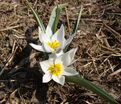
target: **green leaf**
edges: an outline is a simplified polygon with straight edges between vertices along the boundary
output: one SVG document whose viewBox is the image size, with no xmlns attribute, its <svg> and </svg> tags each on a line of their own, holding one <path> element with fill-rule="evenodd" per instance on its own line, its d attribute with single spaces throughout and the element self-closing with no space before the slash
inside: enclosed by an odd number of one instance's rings
<svg viewBox="0 0 121 104">
<path fill-rule="evenodd" d="M 81 8 L 77 18 L 75 23 L 73 27 L 73 29 L 71 33 L 71 35 L 75 34 L 78 28 L 78 27 L 81 17 L 83 9 L 83 6 L 81 6 Z"/>
<path fill-rule="evenodd" d="M 102 97 L 108 101 L 112 104 L 119 104 L 114 98 L 100 88 L 96 86 L 96 85 L 85 79 L 81 76 L 73 76 L 69 77 L 66 77 L 66 79 L 68 82 L 72 82 L 80 85 L 81 86 L 82 86 L 88 89 L 89 90 L 90 90 L 98 95 Z"/>
<path fill-rule="evenodd" d="M 31 5 L 28 1 L 29 0 L 26 0 L 26 2 L 28 6 L 31 10 L 38 25 L 38 27 L 39 25 L 41 29 L 44 33 L 45 32 L 45 28 L 43 24 L 41 19 L 39 17 L 38 13 L 33 9 Z"/>
<path fill-rule="evenodd" d="M 51 28 L 54 34 L 56 31 L 59 19 L 59 17 L 61 10 L 67 6 L 67 4 L 59 4 L 61 5 L 57 5 L 56 8 L 55 6 L 51 13 L 50 19 L 48 24 Z"/>
<path fill-rule="evenodd" d="M 79 13 L 78 16 L 74 25 L 71 33 L 69 33 L 69 37 L 73 37 L 74 37 L 77 31 L 78 27 L 81 17 L 83 9 L 83 7 L 82 5 Z M 67 51 L 69 44 L 65 47 L 64 52 L 66 52 Z M 70 36 L 70 35 L 71 35 L 72 36 Z"/>
</svg>

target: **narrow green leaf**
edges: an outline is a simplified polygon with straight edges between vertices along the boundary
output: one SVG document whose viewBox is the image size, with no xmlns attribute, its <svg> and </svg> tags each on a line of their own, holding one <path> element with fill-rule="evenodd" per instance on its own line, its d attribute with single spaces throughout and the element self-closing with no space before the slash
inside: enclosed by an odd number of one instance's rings
<svg viewBox="0 0 121 104">
<path fill-rule="evenodd" d="M 29 0 L 26 0 L 26 2 L 28 6 L 31 10 L 38 25 L 38 27 L 39 25 L 41 29 L 44 33 L 45 32 L 45 28 L 43 24 L 41 19 L 39 17 L 38 13 L 33 9 L 31 5 L 28 1 Z"/>
<path fill-rule="evenodd" d="M 85 79 L 81 76 L 72 76 L 70 77 L 66 77 L 66 79 L 68 82 L 72 82 L 80 85 L 81 86 L 82 86 L 88 89 L 89 90 L 90 90 L 98 95 L 102 97 L 108 101 L 111 103 L 109 104 L 119 104 L 114 98 L 100 88 L 96 86 L 96 85 Z"/>
<path fill-rule="evenodd" d="M 69 33 L 69 37 L 74 37 L 77 31 L 78 27 L 81 17 L 83 9 L 83 6 L 81 6 L 81 8 L 77 18 L 75 23 L 74 24 L 73 28 L 71 33 Z M 66 52 L 67 51 L 69 44 L 65 47 L 64 52 Z M 71 35 L 73 36 L 70 36 Z"/>
<path fill-rule="evenodd" d="M 61 5 L 57 5 L 56 8 L 55 6 L 51 13 L 50 19 L 48 24 L 51 28 L 54 33 L 56 32 L 57 27 L 59 19 L 59 17 L 61 10 L 67 6 L 67 4 L 59 4 Z"/>
<path fill-rule="evenodd" d="M 81 6 L 81 8 L 77 18 L 72 31 L 71 34 L 71 35 L 75 34 L 78 28 L 78 27 L 82 13 L 83 9 L 83 6 Z"/>
</svg>

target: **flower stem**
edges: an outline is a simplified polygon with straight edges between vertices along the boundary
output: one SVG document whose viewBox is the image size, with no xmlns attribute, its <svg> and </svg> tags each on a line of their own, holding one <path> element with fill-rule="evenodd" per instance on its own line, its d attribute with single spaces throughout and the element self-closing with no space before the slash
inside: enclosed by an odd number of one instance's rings
<svg viewBox="0 0 121 104">
<path fill-rule="evenodd" d="M 70 77 L 66 77 L 66 81 L 75 83 L 80 85 L 81 86 L 82 86 L 88 89 L 89 90 L 90 90 L 95 93 L 102 97 L 108 101 L 112 104 L 119 104 L 114 98 L 100 88 L 98 87 L 94 84 L 87 80 L 82 77 L 84 76 L 72 76 Z"/>
</svg>

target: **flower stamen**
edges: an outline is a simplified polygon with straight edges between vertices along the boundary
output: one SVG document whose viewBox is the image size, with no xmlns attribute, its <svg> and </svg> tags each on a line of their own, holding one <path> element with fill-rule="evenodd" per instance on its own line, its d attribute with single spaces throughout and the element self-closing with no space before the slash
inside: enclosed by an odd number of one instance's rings
<svg viewBox="0 0 121 104">
<path fill-rule="evenodd" d="M 48 45 L 49 46 L 54 49 L 55 49 L 60 46 L 60 43 L 56 40 L 52 40 L 54 41 L 50 41 L 47 43 Z"/>
<path fill-rule="evenodd" d="M 55 76 L 59 76 L 61 73 L 62 69 L 62 65 L 58 63 L 56 64 L 50 64 L 50 65 L 48 69 L 48 70 L 51 74 Z"/>
</svg>

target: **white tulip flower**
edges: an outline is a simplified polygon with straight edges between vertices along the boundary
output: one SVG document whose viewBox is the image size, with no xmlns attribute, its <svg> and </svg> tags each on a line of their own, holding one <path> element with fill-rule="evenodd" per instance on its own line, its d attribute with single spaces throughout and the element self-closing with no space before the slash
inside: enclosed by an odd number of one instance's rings
<svg viewBox="0 0 121 104">
<path fill-rule="evenodd" d="M 62 24 L 60 28 L 58 31 L 53 34 L 53 33 L 50 27 L 48 26 L 47 25 L 46 32 L 45 33 L 41 31 L 40 26 L 39 29 L 39 39 L 42 44 L 43 45 L 38 45 L 31 43 L 30 44 L 33 48 L 39 51 L 46 52 L 50 52 L 48 53 L 52 52 L 53 53 L 61 51 L 72 41 L 73 37 L 74 36 L 70 36 L 70 38 L 66 40 L 64 37 L 65 35 L 64 27 Z"/>
<path fill-rule="evenodd" d="M 76 49 L 72 49 L 69 51 L 59 56 L 51 58 L 49 58 L 49 60 L 44 61 L 40 62 L 40 66 L 41 66 L 43 72 L 45 73 L 43 77 L 43 83 L 47 83 L 48 82 L 52 79 L 56 82 L 62 85 L 64 85 L 65 81 L 65 76 L 73 76 L 78 74 L 78 73 L 74 68 L 69 65 L 71 65 L 73 60 L 74 60 L 74 56 L 76 52 L 77 48 Z"/>
</svg>

